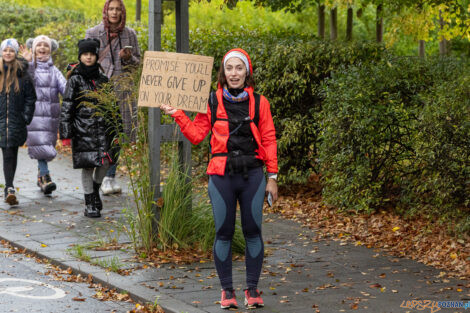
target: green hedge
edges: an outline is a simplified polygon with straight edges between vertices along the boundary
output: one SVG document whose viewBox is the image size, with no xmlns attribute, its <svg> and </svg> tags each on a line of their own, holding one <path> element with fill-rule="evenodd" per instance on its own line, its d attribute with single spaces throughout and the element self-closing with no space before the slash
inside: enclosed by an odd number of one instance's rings
<svg viewBox="0 0 470 313">
<path fill-rule="evenodd" d="M 53 24 L 58 25 L 70 20 L 79 21 L 84 20 L 84 16 L 80 13 L 72 10 L 67 10 L 52 8 L 47 8 L 39 9 L 7 3 L 0 3 L 0 19 L 2 22 L 0 25 L 0 35 L 2 40 L 11 37 L 15 38 L 24 43 L 28 38 L 33 36 L 35 30 L 48 24 Z"/>
<path fill-rule="evenodd" d="M 424 212 L 423 209 L 431 208 L 454 215 L 461 209 L 469 208 L 470 146 L 469 66 L 464 62 L 451 59 L 434 59 L 427 61 L 411 58 L 395 58 L 372 64 L 347 69 L 338 72 L 325 84 L 326 96 L 321 118 L 323 124 L 319 154 L 324 183 L 324 199 L 331 204 L 343 209 L 368 212 L 393 206 L 407 213 Z"/>
<path fill-rule="evenodd" d="M 318 172 L 317 156 L 318 152 L 318 136 L 321 126 L 318 114 L 321 112 L 324 95 L 321 84 L 334 71 L 354 65 L 376 61 L 382 57 L 384 53 L 383 47 L 378 45 L 357 43 L 353 44 L 340 44 L 322 41 L 311 41 L 292 44 L 288 43 L 270 47 L 268 56 L 260 62 L 256 73 L 259 80 L 258 90 L 265 95 L 271 101 L 278 137 L 279 164 L 284 182 L 301 181 L 307 177 L 312 170 Z"/>
<path fill-rule="evenodd" d="M 457 221 L 461 232 L 470 231 L 470 216 L 469 212 L 470 206 L 470 78 L 469 67 L 463 67 L 456 72 L 455 79 L 448 81 L 434 87 L 423 97 L 425 104 L 418 118 L 418 131 L 414 144 L 414 148 L 418 161 L 415 166 L 420 169 L 410 180 L 408 193 L 411 194 L 415 211 L 424 209 L 434 215 L 439 215 Z"/>
</svg>

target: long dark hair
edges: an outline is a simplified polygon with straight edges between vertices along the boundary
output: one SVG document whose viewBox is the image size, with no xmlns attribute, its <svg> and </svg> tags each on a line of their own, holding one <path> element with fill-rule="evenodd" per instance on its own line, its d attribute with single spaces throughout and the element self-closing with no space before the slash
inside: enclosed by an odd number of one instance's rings
<svg viewBox="0 0 470 313">
<path fill-rule="evenodd" d="M 4 63 L 3 58 L 0 58 L 0 92 L 9 93 L 11 85 L 13 84 L 15 93 L 20 93 L 19 82 L 18 71 L 22 71 L 25 65 L 17 59 L 16 59 L 6 67 L 6 71 L 4 68 Z"/>
</svg>

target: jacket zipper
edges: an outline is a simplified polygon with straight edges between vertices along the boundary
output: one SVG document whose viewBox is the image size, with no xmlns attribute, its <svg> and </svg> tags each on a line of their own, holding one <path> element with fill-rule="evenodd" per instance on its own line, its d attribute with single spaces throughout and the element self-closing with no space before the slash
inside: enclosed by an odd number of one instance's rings
<svg viewBox="0 0 470 313">
<path fill-rule="evenodd" d="M 6 146 L 8 146 L 8 130 L 9 114 L 9 93 L 7 93 L 6 112 Z"/>
</svg>

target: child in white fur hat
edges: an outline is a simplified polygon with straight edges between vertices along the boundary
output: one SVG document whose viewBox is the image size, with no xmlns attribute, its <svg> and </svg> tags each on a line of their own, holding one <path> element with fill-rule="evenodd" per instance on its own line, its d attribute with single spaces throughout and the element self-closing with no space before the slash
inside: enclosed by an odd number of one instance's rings
<svg viewBox="0 0 470 313">
<path fill-rule="evenodd" d="M 28 39 L 26 43 L 27 48 L 23 47 L 20 49 L 23 56 L 29 63 L 29 72 L 34 84 L 37 96 L 36 108 L 34 113 L 34 117 L 31 123 L 28 127 L 28 136 L 27 143 L 29 156 L 33 159 L 38 159 L 38 177 L 37 184 L 43 193 L 47 195 L 52 193 L 56 189 L 56 185 L 51 179 L 48 167 L 48 162 L 55 158 L 57 153 L 55 149 L 56 144 L 60 113 L 59 93 L 63 94 L 65 90 L 66 81 L 63 75 L 54 65 L 50 54 L 58 48 L 58 42 L 44 35 L 40 35 L 35 38 Z"/>
</svg>

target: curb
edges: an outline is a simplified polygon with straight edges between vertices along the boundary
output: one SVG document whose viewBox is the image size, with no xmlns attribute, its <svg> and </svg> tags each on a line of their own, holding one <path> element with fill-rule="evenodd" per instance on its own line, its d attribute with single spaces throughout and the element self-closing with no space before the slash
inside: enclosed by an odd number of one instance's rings
<svg viewBox="0 0 470 313">
<path fill-rule="evenodd" d="M 3 230 L 0 234 L 0 240 L 4 240 L 8 242 L 13 246 L 33 254 L 41 258 L 48 259 L 54 265 L 64 268 L 71 268 L 74 274 L 80 274 L 85 277 L 90 273 L 93 277 L 93 282 L 98 283 L 110 289 L 114 289 L 127 292 L 132 300 L 143 303 L 158 303 L 166 313 L 208 313 L 195 307 L 173 298 L 165 294 L 158 293 L 138 284 L 126 283 L 122 276 L 113 272 L 107 272 L 101 268 L 79 260 L 71 260 L 71 256 L 62 251 L 55 251 L 50 248 L 44 248 L 43 252 L 39 252 L 37 244 L 31 244 L 37 242 L 20 237 L 13 233 L 6 232 Z"/>
</svg>

